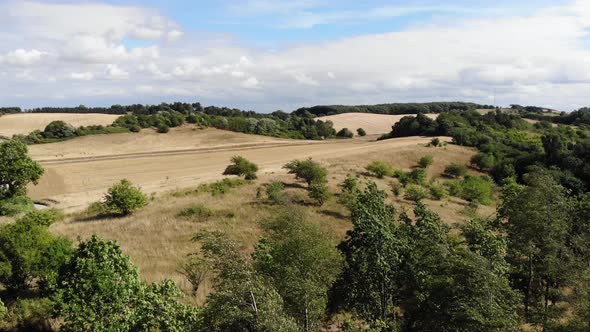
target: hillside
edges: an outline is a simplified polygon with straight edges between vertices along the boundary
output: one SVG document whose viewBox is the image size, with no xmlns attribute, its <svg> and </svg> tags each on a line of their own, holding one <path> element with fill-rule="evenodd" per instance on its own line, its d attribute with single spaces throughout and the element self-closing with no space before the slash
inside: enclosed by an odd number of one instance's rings
<svg viewBox="0 0 590 332">
<path fill-rule="evenodd" d="M 109 125 L 121 115 L 101 114 L 87 114 L 65 113 L 20 113 L 18 114 L 9 114 L 0 116 L 0 136 L 11 137 L 16 134 L 28 134 L 35 130 L 43 130 L 47 125 L 53 121 L 61 120 L 75 127 L 94 125 Z"/>
<path fill-rule="evenodd" d="M 343 128 L 349 128 L 356 136 L 356 129 L 363 128 L 369 136 L 370 135 L 384 134 L 391 131 L 392 126 L 405 116 L 412 116 L 407 114 L 398 115 L 363 113 L 342 113 L 342 114 L 323 116 L 316 119 L 326 121 L 332 121 L 336 130 L 339 130 Z M 433 119 L 437 118 L 437 114 L 426 114 Z"/>
</svg>

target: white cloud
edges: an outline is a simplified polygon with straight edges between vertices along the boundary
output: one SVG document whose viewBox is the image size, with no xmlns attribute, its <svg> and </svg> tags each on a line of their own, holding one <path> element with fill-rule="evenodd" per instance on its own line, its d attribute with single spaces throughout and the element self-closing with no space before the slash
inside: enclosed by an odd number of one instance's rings
<svg viewBox="0 0 590 332">
<path fill-rule="evenodd" d="M 259 82 L 257 78 L 253 77 L 249 77 L 249 78 L 243 81 L 242 81 L 241 85 L 245 88 L 253 88 L 258 86 L 259 84 Z"/>
<path fill-rule="evenodd" d="M 30 66 L 35 64 L 39 62 L 42 58 L 45 53 L 40 51 L 36 49 L 27 50 L 23 49 L 17 49 L 7 53 L 0 58 L 5 62 L 11 65 L 20 66 Z"/>
<path fill-rule="evenodd" d="M 76 80 L 91 80 L 94 78 L 94 74 L 90 72 L 74 72 L 70 73 L 70 78 Z"/>
<path fill-rule="evenodd" d="M 106 67 L 105 74 L 106 74 L 108 78 L 115 79 L 125 79 L 129 78 L 129 72 L 126 71 L 122 69 L 116 64 L 108 64 Z"/>
<path fill-rule="evenodd" d="M 179 39 L 183 36 L 183 32 L 179 30 L 174 29 L 174 30 L 169 31 L 167 35 L 167 39 L 170 41 L 175 41 Z"/>
</svg>

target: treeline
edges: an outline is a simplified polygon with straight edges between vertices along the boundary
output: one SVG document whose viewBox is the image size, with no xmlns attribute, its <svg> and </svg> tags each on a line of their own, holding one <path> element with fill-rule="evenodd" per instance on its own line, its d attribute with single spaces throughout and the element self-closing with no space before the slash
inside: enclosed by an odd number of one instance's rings
<svg viewBox="0 0 590 332">
<path fill-rule="evenodd" d="M 339 114 L 344 113 L 364 113 L 387 114 L 407 114 L 430 113 L 440 113 L 455 110 L 495 109 L 493 105 L 483 105 L 465 102 L 432 102 L 428 103 L 394 103 L 388 104 L 366 105 L 351 106 L 341 105 L 323 105 L 300 108 L 293 112 L 299 115 L 303 115 L 310 113 L 316 116 L 322 116 Z"/>
<path fill-rule="evenodd" d="M 10 114 L 19 113 L 22 111 L 20 107 L 0 107 L 0 116 L 6 114 Z"/>
</svg>

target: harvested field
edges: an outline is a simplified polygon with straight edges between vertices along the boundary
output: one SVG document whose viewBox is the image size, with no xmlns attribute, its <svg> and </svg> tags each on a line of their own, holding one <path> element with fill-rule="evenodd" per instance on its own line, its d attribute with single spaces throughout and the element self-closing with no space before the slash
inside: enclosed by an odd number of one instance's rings
<svg viewBox="0 0 590 332">
<path fill-rule="evenodd" d="M 65 122 L 75 127 L 93 125 L 109 125 L 121 115 L 99 114 L 58 113 L 22 113 L 20 114 L 9 114 L 0 116 L 0 136 L 11 137 L 15 134 L 27 134 L 35 130 L 43 130 L 50 122 L 60 120 Z"/>
<path fill-rule="evenodd" d="M 339 130 L 343 128 L 349 128 L 356 136 L 356 129 L 362 128 L 366 131 L 368 135 L 375 135 L 387 133 L 391 132 L 391 127 L 400 120 L 403 116 L 415 116 L 411 114 L 397 115 L 362 113 L 345 113 L 341 114 L 319 117 L 318 120 L 328 121 L 332 121 L 336 130 Z M 426 115 L 434 119 L 439 115 L 436 114 L 428 114 Z"/>
</svg>

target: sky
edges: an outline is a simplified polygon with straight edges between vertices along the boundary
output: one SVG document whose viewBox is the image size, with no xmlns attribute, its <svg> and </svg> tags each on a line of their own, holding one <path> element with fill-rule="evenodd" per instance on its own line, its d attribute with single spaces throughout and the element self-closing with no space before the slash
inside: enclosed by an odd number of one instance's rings
<svg viewBox="0 0 590 332">
<path fill-rule="evenodd" d="M 590 0 L 493 0 L 404 1 L 302 0 L 242 0 L 212 1 L 178 0 L 159 1 L 153 0 L 52 1 L 0 0 L 0 106 L 38 107 L 43 106 L 105 106 L 136 103 L 153 104 L 163 102 L 182 101 L 268 112 L 279 109 L 289 111 L 305 106 L 325 104 L 372 104 L 396 102 L 466 101 L 503 106 L 511 104 L 536 105 L 567 111 L 590 105 Z"/>
</svg>

